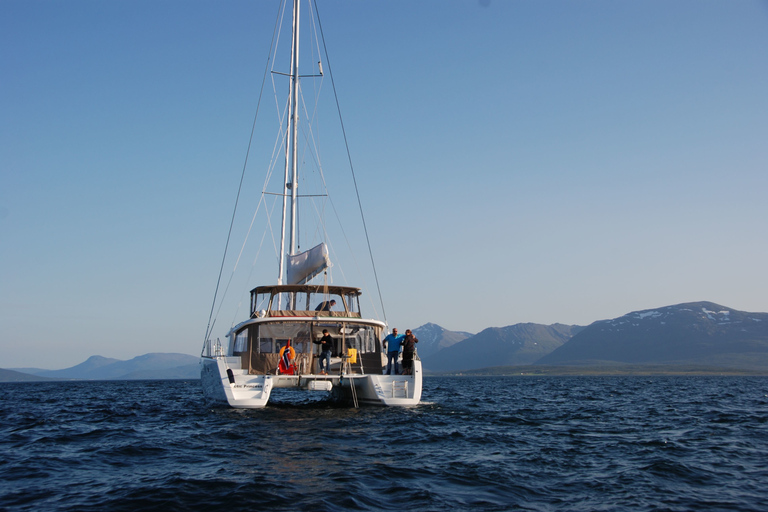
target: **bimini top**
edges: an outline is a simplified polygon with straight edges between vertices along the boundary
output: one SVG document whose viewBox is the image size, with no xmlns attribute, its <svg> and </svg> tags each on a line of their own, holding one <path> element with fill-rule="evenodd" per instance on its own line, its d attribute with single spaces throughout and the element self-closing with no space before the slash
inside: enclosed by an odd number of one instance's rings
<svg viewBox="0 0 768 512">
<path fill-rule="evenodd" d="M 361 317 L 359 299 L 362 292 L 359 288 L 342 286 L 308 285 L 270 285 L 255 287 L 251 292 L 251 317 L 298 316 L 332 316 Z"/>
<path fill-rule="evenodd" d="M 268 285 L 266 286 L 259 286 L 251 290 L 251 294 L 270 294 L 287 292 L 292 293 L 324 293 L 350 295 L 355 295 L 359 296 L 362 293 L 360 288 L 343 286 L 329 285 Z"/>
</svg>

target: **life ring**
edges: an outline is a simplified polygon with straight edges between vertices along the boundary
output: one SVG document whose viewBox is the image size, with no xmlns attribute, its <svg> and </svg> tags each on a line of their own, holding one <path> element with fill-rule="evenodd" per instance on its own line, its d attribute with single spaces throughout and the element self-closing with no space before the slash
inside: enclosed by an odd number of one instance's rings
<svg viewBox="0 0 768 512">
<path fill-rule="evenodd" d="M 295 359 L 295 350 L 292 346 L 288 346 L 286 347 L 282 347 L 279 352 L 279 356 L 282 360 L 282 358 L 287 348 L 289 352 L 288 358 L 292 360 Z"/>
<path fill-rule="evenodd" d="M 278 368 L 281 374 L 293 375 L 296 371 L 296 367 L 294 362 L 295 358 L 295 351 L 293 347 L 289 346 L 285 346 L 279 350 L 279 359 Z"/>
</svg>

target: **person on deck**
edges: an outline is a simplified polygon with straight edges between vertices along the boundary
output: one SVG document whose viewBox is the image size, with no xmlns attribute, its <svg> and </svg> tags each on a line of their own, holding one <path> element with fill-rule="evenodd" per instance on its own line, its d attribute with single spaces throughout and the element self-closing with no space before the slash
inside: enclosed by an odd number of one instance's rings
<svg viewBox="0 0 768 512">
<path fill-rule="evenodd" d="M 398 366 L 397 362 L 399 355 L 402 342 L 404 336 L 398 335 L 398 331 L 395 327 L 390 334 L 381 342 L 386 345 L 387 353 L 387 367 L 386 374 L 390 376 L 393 362 L 394 362 L 394 374 L 398 375 Z"/>
<path fill-rule="evenodd" d="M 402 351 L 403 357 L 402 359 L 403 375 L 413 375 L 413 361 L 415 350 L 415 344 L 418 343 L 418 339 L 413 335 L 411 330 L 407 328 L 405 336 L 402 342 Z"/>
<path fill-rule="evenodd" d="M 319 304 L 318 305 L 315 309 L 315 311 L 330 311 L 332 306 L 333 307 L 336 303 L 336 301 L 332 299 L 332 300 L 328 301 L 324 301 Z"/>
<path fill-rule="evenodd" d="M 323 329 L 323 336 L 318 340 L 312 342 L 321 345 L 321 350 L 319 364 L 320 374 L 325 375 L 330 371 L 330 361 L 332 352 L 335 344 L 335 340 L 330 335 L 327 329 Z M 323 364 L 325 361 L 325 368 Z"/>
</svg>

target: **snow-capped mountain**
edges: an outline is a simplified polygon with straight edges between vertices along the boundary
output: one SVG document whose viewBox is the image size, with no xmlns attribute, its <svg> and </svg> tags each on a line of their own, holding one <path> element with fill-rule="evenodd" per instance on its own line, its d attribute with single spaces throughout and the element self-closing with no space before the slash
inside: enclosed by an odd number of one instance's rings
<svg viewBox="0 0 768 512">
<path fill-rule="evenodd" d="M 694 302 L 629 313 L 619 318 L 594 322 L 562 346 L 540 359 L 536 364 L 583 364 L 606 363 L 651 364 L 702 364 L 724 366 L 736 366 L 744 368 L 768 366 L 768 313 L 752 313 L 736 310 L 709 302 Z"/>
</svg>

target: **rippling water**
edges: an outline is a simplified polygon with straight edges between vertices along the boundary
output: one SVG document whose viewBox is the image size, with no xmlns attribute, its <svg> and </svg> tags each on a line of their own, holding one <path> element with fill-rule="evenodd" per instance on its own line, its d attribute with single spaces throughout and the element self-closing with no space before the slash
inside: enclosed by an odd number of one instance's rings
<svg viewBox="0 0 768 512">
<path fill-rule="evenodd" d="M 566 377 L 454 378 L 425 378 L 424 404 L 414 408 L 341 408 L 305 392 L 291 393 L 280 403 L 256 412 L 205 407 L 198 381 L 19 383 L 0 385 L 0 509 L 13 510 L 538 510 L 768 510 L 768 377 Z"/>
</svg>

